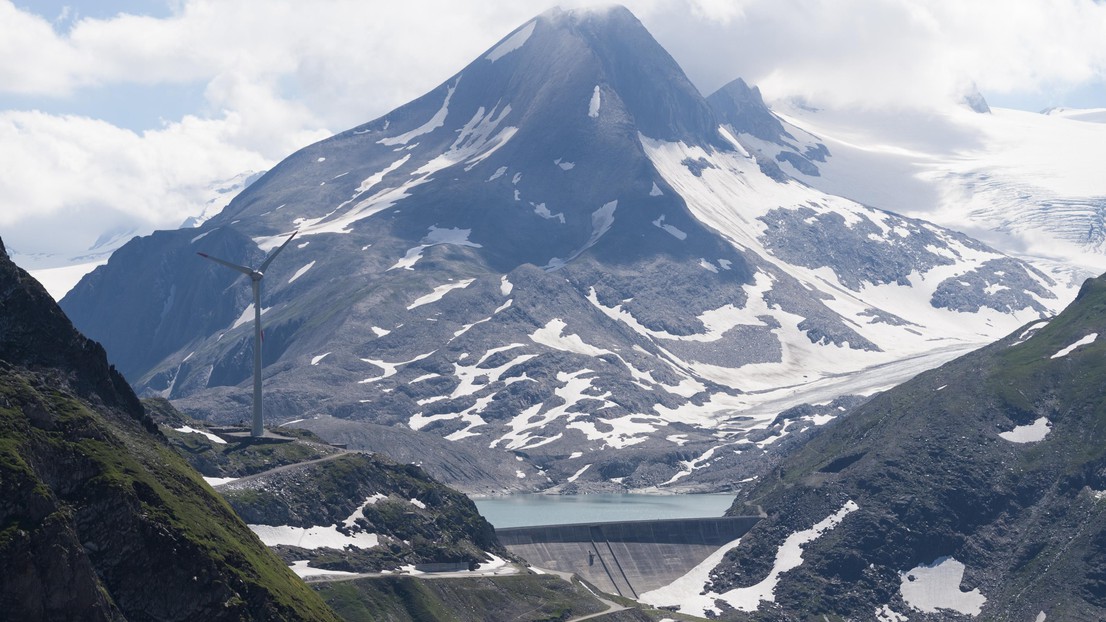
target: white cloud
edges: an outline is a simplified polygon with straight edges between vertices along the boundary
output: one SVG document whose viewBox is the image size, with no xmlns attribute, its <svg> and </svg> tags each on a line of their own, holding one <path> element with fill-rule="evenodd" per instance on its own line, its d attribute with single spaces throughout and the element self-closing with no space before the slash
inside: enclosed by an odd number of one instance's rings
<svg viewBox="0 0 1106 622">
<path fill-rule="evenodd" d="M 932 105 L 957 97 L 974 81 L 985 94 L 1040 90 L 1049 85 L 1070 88 L 1089 80 L 1106 81 L 1106 4 L 1089 0 L 1060 0 L 1013 2 L 999 0 L 755 0 L 743 3 L 737 16 L 699 10 L 708 22 L 680 19 L 677 7 L 670 7 L 664 19 L 645 20 L 705 93 L 740 75 L 772 97 L 804 96 L 829 105 Z"/>
<path fill-rule="evenodd" d="M 84 249 L 63 236 L 42 233 L 62 222 L 87 224 L 91 236 L 110 225 L 143 229 L 175 226 L 196 209 L 204 187 L 247 170 L 266 169 L 301 146 L 379 116 L 441 84 L 524 21 L 547 9 L 553 0 L 525 0 L 509 3 L 458 3 L 451 0 L 411 0 L 403 3 L 324 0 L 306 5 L 288 0 L 178 0 L 164 17 L 125 15 L 101 9 L 102 19 L 68 15 L 36 15 L 0 0 L 0 97 L 12 101 L 49 101 L 69 115 L 0 110 L 0 224 L 11 247 Z M 941 102 L 973 80 L 987 94 L 992 91 L 1061 90 L 1106 76 L 1106 5 L 1090 0 L 978 1 L 942 0 L 626 0 L 626 4 L 675 57 L 705 94 L 740 75 L 773 97 L 803 95 L 833 105 Z M 157 127 L 123 128 L 82 116 L 82 95 L 130 85 L 200 85 L 204 94 L 202 109 L 172 116 Z M 594 4 L 570 0 L 563 6 Z"/>
</svg>

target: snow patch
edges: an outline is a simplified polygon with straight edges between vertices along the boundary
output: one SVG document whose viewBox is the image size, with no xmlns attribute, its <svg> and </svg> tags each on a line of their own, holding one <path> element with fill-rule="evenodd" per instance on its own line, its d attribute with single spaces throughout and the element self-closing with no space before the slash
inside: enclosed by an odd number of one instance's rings
<svg viewBox="0 0 1106 622">
<path fill-rule="evenodd" d="M 246 323 L 252 321 L 254 314 L 254 306 L 251 302 L 231 326 L 230 330 L 233 330 Z M 262 316 L 272 308 L 262 308 L 261 313 Z"/>
<path fill-rule="evenodd" d="M 687 238 L 687 234 L 673 225 L 665 224 L 666 215 L 662 215 L 657 219 L 651 222 L 653 225 L 667 232 L 678 239 L 682 241 Z"/>
<path fill-rule="evenodd" d="M 358 533 L 347 535 L 339 531 L 336 524 L 327 527 L 315 526 L 305 528 L 285 525 L 277 526 L 250 524 L 248 526 L 266 546 L 285 545 L 308 549 L 328 548 L 341 550 L 348 546 L 363 549 L 373 548 L 379 544 L 379 539 L 376 534 Z"/>
<path fill-rule="evenodd" d="M 560 221 L 561 224 L 565 224 L 565 218 L 563 212 L 561 212 L 554 214 L 547 208 L 545 203 L 542 203 L 534 205 L 534 212 L 543 218 L 551 220 L 555 219 Z"/>
<path fill-rule="evenodd" d="M 453 290 L 466 288 L 476 279 L 466 279 L 458 282 L 444 284 L 437 287 L 430 293 L 420 297 L 407 306 L 407 310 L 412 310 L 418 307 L 435 302 L 442 299 L 447 293 Z"/>
<path fill-rule="evenodd" d="M 678 605 L 681 613 L 706 617 L 707 611 L 716 611 L 715 599 L 717 595 L 706 591 L 705 586 L 709 584 L 711 571 L 719 565 L 727 553 L 741 544 L 739 538 L 722 546 L 685 574 L 666 586 L 640 594 L 638 601 L 658 607 Z"/>
<path fill-rule="evenodd" d="M 908 622 L 908 618 L 904 615 L 892 610 L 889 605 L 883 605 L 875 611 L 875 617 L 878 622 Z"/>
<path fill-rule="evenodd" d="M 321 576 L 343 575 L 346 576 L 356 576 L 356 573 L 346 571 L 328 570 L 309 566 L 310 560 L 300 560 L 292 563 L 290 567 L 296 575 L 302 578 Z"/>
<path fill-rule="evenodd" d="M 513 290 L 513 284 L 508 279 L 506 275 L 501 278 L 500 289 L 502 296 L 508 296 Z"/>
<path fill-rule="evenodd" d="M 719 599 L 742 611 L 751 612 L 758 609 L 762 601 L 775 602 L 774 590 L 779 580 L 780 575 L 801 565 L 803 560 L 803 547 L 838 525 L 850 513 L 860 508 L 854 501 L 850 500 L 838 511 L 808 529 L 791 534 L 778 549 L 772 570 L 764 580 L 752 586 L 735 588 L 719 595 Z"/>
<path fill-rule="evenodd" d="M 574 482 L 585 472 L 593 465 L 590 463 L 585 465 L 576 472 L 571 476 L 567 478 L 566 482 Z"/>
<path fill-rule="evenodd" d="M 316 356 L 311 359 L 311 365 L 316 366 L 324 359 L 332 353 L 328 352 L 323 354 Z"/>
<path fill-rule="evenodd" d="M 1050 431 L 1051 421 L 1045 417 L 1040 417 L 1031 424 L 1019 426 L 1010 431 L 999 433 L 1000 437 L 1010 442 L 1022 444 L 1027 443 L 1038 442 L 1044 439 Z"/>
<path fill-rule="evenodd" d="M 312 261 L 305 265 L 295 272 L 288 282 L 290 284 L 295 281 L 302 276 L 316 264 L 316 261 Z"/>
<path fill-rule="evenodd" d="M 421 126 L 403 134 L 394 137 L 381 139 L 377 142 L 386 146 L 393 146 L 402 144 L 406 144 L 412 139 L 419 136 L 427 134 L 444 125 L 445 120 L 448 114 L 449 104 L 453 94 L 459 82 L 459 78 L 454 84 L 447 87 L 447 93 L 442 105 L 438 111 L 425 123 Z"/>
<path fill-rule="evenodd" d="M 901 573 L 900 593 L 907 605 L 922 612 L 935 613 L 940 609 L 950 609 L 963 614 L 974 616 L 979 615 L 986 599 L 977 588 L 967 592 L 961 591 L 960 586 L 966 566 L 952 557 L 940 557 L 931 564 L 920 565 L 907 572 Z"/>
<path fill-rule="evenodd" d="M 176 431 L 182 433 L 191 433 L 200 434 L 208 438 L 212 442 L 216 444 L 226 444 L 226 441 L 215 434 L 202 430 L 195 429 L 189 426 L 184 426 L 180 428 L 172 428 Z"/>
<path fill-rule="evenodd" d="M 588 116 L 592 118 L 597 118 L 599 115 L 601 107 L 601 98 L 600 85 L 595 85 L 589 104 Z"/>
<path fill-rule="evenodd" d="M 519 29 L 511 35 L 485 56 L 488 61 L 495 62 L 507 54 L 520 48 L 526 43 L 534 31 L 536 23 L 534 20 Z"/>
<path fill-rule="evenodd" d="M 1098 333 L 1091 333 L 1072 344 L 1062 349 L 1050 357 L 1052 359 L 1062 358 L 1068 355 L 1076 349 L 1084 345 L 1092 344 L 1097 339 Z"/>
<path fill-rule="evenodd" d="M 431 225 L 426 236 L 421 240 L 421 244 L 408 250 L 403 257 L 387 270 L 401 269 L 414 270 L 414 266 L 422 257 L 422 252 L 426 249 L 436 245 L 447 244 L 477 248 L 481 249 L 482 245 L 470 241 L 468 237 L 471 233 L 471 229 L 449 228 L 440 228 Z"/>
<path fill-rule="evenodd" d="M 387 496 L 380 493 L 377 493 L 367 498 L 348 518 L 343 521 L 343 525 L 348 529 L 353 528 L 355 525 L 357 520 L 366 518 L 364 514 L 364 510 L 365 508 L 378 502 L 387 499 Z"/>
<path fill-rule="evenodd" d="M 217 486 L 235 481 L 239 478 L 232 477 L 211 477 L 203 476 L 204 481 L 208 483 L 211 486 Z"/>
</svg>

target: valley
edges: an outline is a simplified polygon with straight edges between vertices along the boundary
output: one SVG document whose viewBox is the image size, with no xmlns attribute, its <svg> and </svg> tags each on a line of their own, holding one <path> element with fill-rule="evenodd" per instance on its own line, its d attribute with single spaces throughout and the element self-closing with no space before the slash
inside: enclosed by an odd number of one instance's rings
<svg viewBox="0 0 1106 622">
<path fill-rule="evenodd" d="M 1106 186 L 1097 170 L 1106 153 L 1102 110 L 1051 109 L 1038 114 L 991 107 L 974 86 L 945 108 L 855 106 L 796 97 L 765 101 L 759 89 L 736 77 L 707 96 L 628 8 L 549 9 L 526 21 L 419 97 L 342 132 L 319 134 L 263 173 L 243 173 L 206 189 L 189 188 L 204 207 L 175 230 L 109 230 L 80 257 L 0 251 L 0 560 L 0 618 L 118 620 L 531 620 L 633 622 L 868 620 L 891 622 L 1098 620 L 1106 618 L 1106 344 Z"/>
</svg>

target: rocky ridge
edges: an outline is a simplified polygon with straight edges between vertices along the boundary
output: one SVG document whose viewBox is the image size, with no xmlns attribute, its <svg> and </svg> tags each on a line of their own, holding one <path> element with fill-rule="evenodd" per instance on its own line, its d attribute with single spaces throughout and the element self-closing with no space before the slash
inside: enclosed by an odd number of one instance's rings
<svg viewBox="0 0 1106 622">
<path fill-rule="evenodd" d="M 727 619 L 783 620 L 803 616 L 891 620 L 1097 620 L 1106 615 L 1103 578 L 1106 574 L 1106 473 L 1103 345 L 1099 336 L 1106 333 L 1106 276 L 1087 281 L 1073 304 L 1054 319 L 1029 324 L 1001 340 L 877 396 L 828 427 L 736 499 L 732 514 L 762 511 L 768 514 L 716 566 L 695 605 Z M 785 549 L 803 541 L 797 561 L 781 566 Z"/>
</svg>

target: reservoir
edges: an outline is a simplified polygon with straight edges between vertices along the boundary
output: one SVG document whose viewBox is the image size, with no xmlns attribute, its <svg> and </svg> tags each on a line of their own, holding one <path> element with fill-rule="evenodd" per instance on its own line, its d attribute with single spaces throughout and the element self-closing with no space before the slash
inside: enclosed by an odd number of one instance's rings
<svg viewBox="0 0 1106 622">
<path fill-rule="evenodd" d="M 580 523 L 689 518 L 721 517 L 734 500 L 734 494 L 698 494 L 674 495 L 620 494 L 558 495 L 524 494 L 505 497 L 473 499 L 480 513 L 496 528 L 503 528 Z"/>
</svg>

